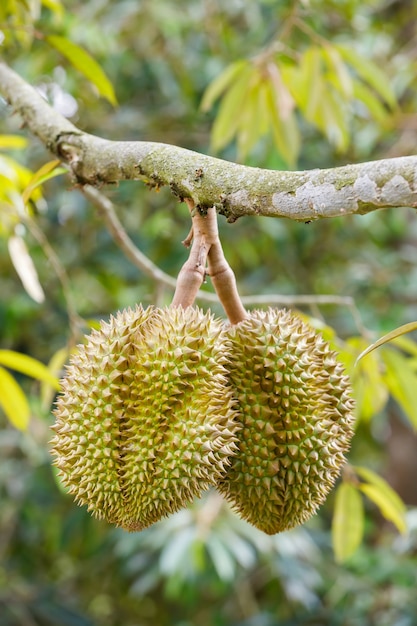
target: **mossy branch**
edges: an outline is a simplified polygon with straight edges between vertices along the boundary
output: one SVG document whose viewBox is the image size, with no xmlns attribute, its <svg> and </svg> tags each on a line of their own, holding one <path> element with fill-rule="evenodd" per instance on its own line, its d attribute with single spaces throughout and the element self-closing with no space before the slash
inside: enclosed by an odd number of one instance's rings
<svg viewBox="0 0 417 626">
<path fill-rule="evenodd" d="M 51 108 L 38 92 L 5 64 L 0 62 L 0 92 L 22 119 L 31 132 L 53 153 L 69 165 L 78 183 L 96 186 L 121 180 L 141 180 L 157 187 L 168 185 L 178 199 L 191 198 L 198 208 L 208 209 L 213 206 L 231 222 L 244 215 L 258 215 L 289 218 L 293 220 L 306 221 L 352 214 L 363 214 L 379 209 L 395 207 L 417 207 L 417 156 L 401 157 L 329 169 L 288 172 L 268 170 L 245 166 L 204 155 L 176 146 L 151 142 L 124 142 L 110 141 L 83 132 Z"/>
</svg>

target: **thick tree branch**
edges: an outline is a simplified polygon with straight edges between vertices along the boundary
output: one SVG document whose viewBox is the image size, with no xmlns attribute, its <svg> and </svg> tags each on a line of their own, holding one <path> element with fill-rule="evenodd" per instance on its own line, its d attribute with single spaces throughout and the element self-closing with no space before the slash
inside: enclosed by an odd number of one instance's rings
<svg viewBox="0 0 417 626">
<path fill-rule="evenodd" d="M 53 110 L 37 91 L 4 64 L 0 62 L 0 92 L 22 118 L 27 126 L 50 151 L 69 164 L 79 184 L 97 185 L 125 180 L 142 180 L 153 186 L 169 185 L 178 199 L 191 198 L 197 207 L 205 209 L 213 206 L 231 222 L 243 215 L 258 215 L 288 218 L 301 221 L 355 214 L 364 214 L 377 209 L 408 206 L 417 208 L 417 156 L 402 157 L 346 166 L 332 169 L 291 172 L 273 171 L 244 166 L 197 153 L 175 146 L 151 142 L 118 142 L 106 140 L 83 132 Z"/>
</svg>

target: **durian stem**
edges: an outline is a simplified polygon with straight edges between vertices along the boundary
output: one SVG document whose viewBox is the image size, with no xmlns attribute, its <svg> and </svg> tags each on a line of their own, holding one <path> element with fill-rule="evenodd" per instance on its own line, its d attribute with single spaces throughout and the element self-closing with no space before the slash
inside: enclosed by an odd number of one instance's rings
<svg viewBox="0 0 417 626">
<path fill-rule="evenodd" d="M 226 259 L 219 238 L 210 248 L 208 258 L 208 271 L 214 287 L 231 324 L 236 324 L 246 319 L 248 315 L 246 310 L 243 305 L 238 292 L 235 276 L 233 271 Z"/>
<path fill-rule="evenodd" d="M 206 266 L 208 250 L 203 238 L 194 238 L 189 257 L 180 270 L 174 295 L 172 302 L 172 306 L 182 306 L 184 309 L 193 305 L 198 292 L 205 278 L 206 272 Z"/>
<path fill-rule="evenodd" d="M 194 202 L 190 199 L 186 199 L 192 218 L 192 227 L 189 234 L 183 243 L 188 247 L 191 245 L 190 255 L 188 259 L 184 264 L 179 273 L 176 288 L 171 306 L 182 306 L 184 309 L 193 305 L 198 292 L 205 278 L 206 274 L 207 257 L 210 247 L 210 233 L 211 229 L 207 229 L 207 224 L 204 217 L 198 212 L 194 212 Z"/>
<path fill-rule="evenodd" d="M 206 266 L 208 263 L 208 271 L 217 294 L 231 324 L 235 324 L 247 318 L 247 313 L 242 303 L 238 292 L 234 273 L 225 258 L 218 233 L 217 215 L 215 207 L 209 208 L 205 217 L 195 210 L 193 199 L 187 198 L 186 201 L 192 217 L 192 229 L 183 244 L 188 245 L 192 242 L 189 258 L 183 266 L 179 274 L 175 293 L 171 306 L 181 306 L 185 308 L 192 306 L 198 291 L 206 275 Z"/>
</svg>

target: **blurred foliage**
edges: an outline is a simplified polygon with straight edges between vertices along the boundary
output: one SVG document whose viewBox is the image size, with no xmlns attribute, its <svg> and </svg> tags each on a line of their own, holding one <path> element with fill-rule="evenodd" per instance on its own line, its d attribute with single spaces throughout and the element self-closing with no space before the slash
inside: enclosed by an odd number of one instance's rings
<svg viewBox="0 0 417 626">
<path fill-rule="evenodd" d="M 396 337 L 355 364 L 359 354 L 381 335 L 417 318 L 417 219 L 410 208 L 303 224 L 264 218 L 243 218 L 233 225 L 219 222 L 225 253 L 235 271 L 242 294 L 327 294 L 352 296 L 355 306 L 311 306 L 302 310 L 336 347 L 351 377 L 357 402 L 358 425 L 348 465 L 340 483 L 318 515 L 302 528 L 269 538 L 238 519 L 213 492 L 186 510 L 138 534 L 126 534 L 93 519 L 64 495 L 51 467 L 48 449 L 54 384 L 73 345 L 101 317 L 136 302 L 166 304 L 172 295 L 132 267 L 97 215 L 39 143 L 28 135 L 0 98 L 0 376 L 0 425 L 0 613 L 2 626 L 142 626 L 151 625 L 248 626 L 343 625 L 414 626 L 417 613 L 416 586 L 417 545 L 416 436 L 417 347 L 412 335 Z M 309 0 L 206 1 L 132 0 L 6 0 L 0 3 L 0 39 L 3 58 L 36 87 L 58 111 L 88 132 L 114 139 L 150 140 L 171 143 L 256 166 L 282 169 L 331 167 L 355 161 L 413 154 L 416 142 L 417 6 L 410 0 Z M 163 189 L 156 195 L 140 184 L 127 182 L 106 191 L 115 204 L 122 222 L 137 246 L 164 270 L 175 276 L 187 256 L 180 244 L 189 229 L 188 212 Z M 30 418 L 27 429 L 19 432 L 6 417 L 23 427 L 21 408 Z M 8 404 L 10 395 L 19 402 L 17 410 Z"/>
</svg>

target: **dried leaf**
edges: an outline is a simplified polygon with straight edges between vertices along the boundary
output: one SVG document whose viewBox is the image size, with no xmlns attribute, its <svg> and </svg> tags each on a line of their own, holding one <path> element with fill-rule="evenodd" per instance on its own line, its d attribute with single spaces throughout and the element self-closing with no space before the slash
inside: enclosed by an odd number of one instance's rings
<svg viewBox="0 0 417 626">
<path fill-rule="evenodd" d="M 27 293 L 36 303 L 42 303 L 45 299 L 45 295 L 39 281 L 36 269 L 22 237 L 15 235 L 8 238 L 8 249 L 12 262 Z"/>
</svg>

